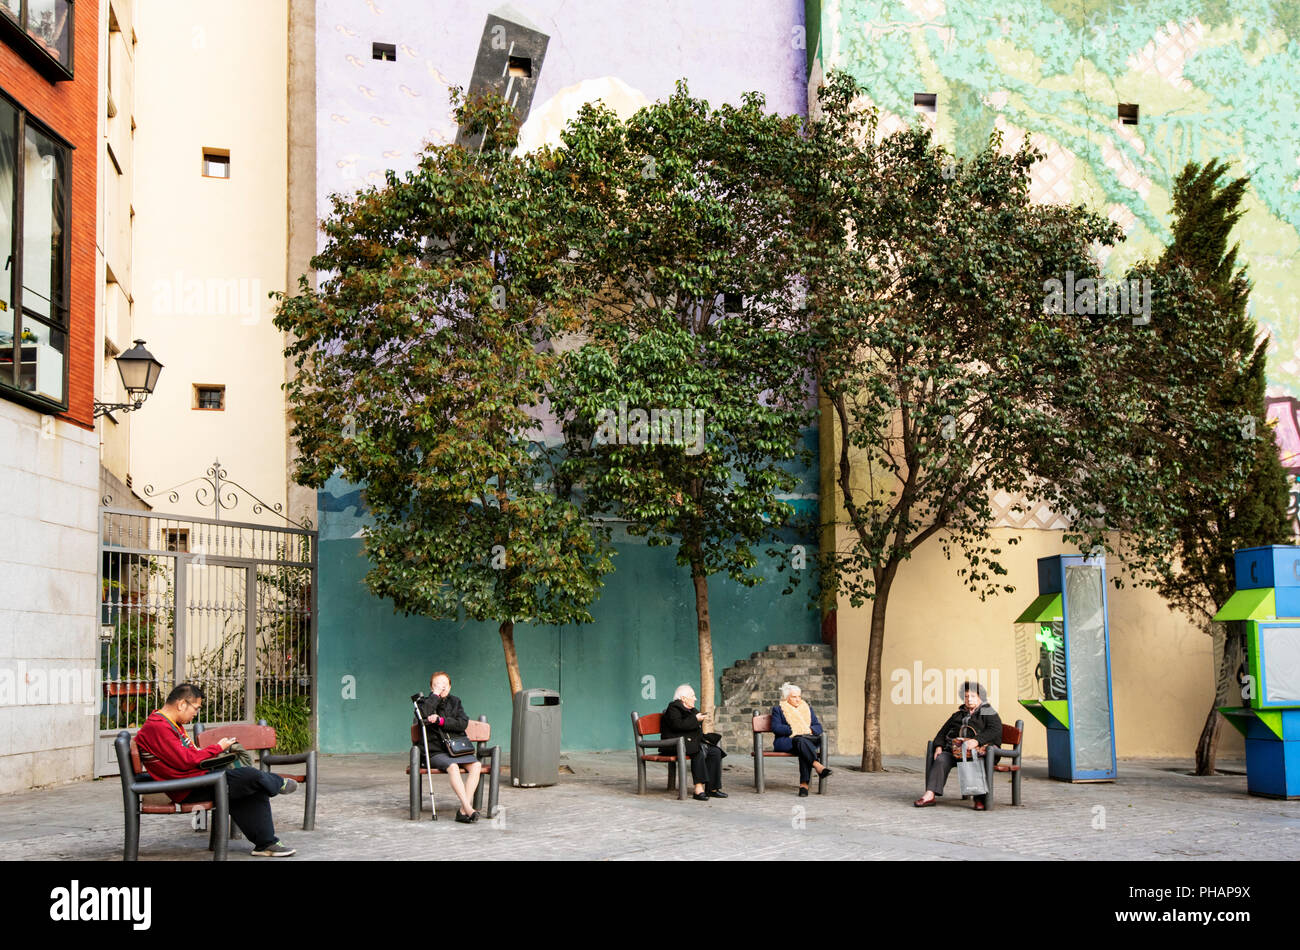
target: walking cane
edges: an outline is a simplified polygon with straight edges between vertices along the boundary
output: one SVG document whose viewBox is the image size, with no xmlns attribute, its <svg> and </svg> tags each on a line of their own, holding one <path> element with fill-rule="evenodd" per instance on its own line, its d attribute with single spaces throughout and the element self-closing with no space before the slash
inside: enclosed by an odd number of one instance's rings
<svg viewBox="0 0 1300 950">
<path fill-rule="evenodd" d="M 424 749 L 425 765 L 428 782 L 432 816 L 432 820 L 437 820 L 433 781 L 424 720 L 418 707 L 418 702 L 424 698 L 422 693 L 418 693 L 411 696 L 416 720 L 419 725 Z"/>
</svg>

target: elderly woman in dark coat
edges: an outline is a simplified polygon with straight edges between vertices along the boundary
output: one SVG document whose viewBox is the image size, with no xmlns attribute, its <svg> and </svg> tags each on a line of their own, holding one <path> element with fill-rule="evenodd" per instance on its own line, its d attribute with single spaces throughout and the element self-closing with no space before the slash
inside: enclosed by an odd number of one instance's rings
<svg viewBox="0 0 1300 950">
<path fill-rule="evenodd" d="M 913 803 L 919 808 L 935 804 L 936 796 L 941 796 L 949 773 L 958 760 L 952 752 L 958 743 L 965 747 L 965 755 L 974 756 L 979 746 L 1000 745 L 1002 737 L 1002 723 L 997 713 L 988 703 L 984 687 L 978 683 L 968 681 L 961 685 L 963 703 L 940 728 L 934 739 L 934 752 L 932 761 L 928 763 L 927 790 L 921 798 Z M 985 810 L 985 803 L 982 796 L 975 796 L 974 806 L 976 810 Z"/>
<path fill-rule="evenodd" d="M 771 709 L 771 725 L 775 738 L 773 751 L 797 754 L 799 765 L 799 797 L 806 797 L 809 793 L 809 783 L 813 769 L 820 776 L 829 776 L 833 771 L 817 760 L 819 746 L 815 738 L 822 735 L 823 728 L 811 706 L 803 702 L 800 687 L 790 683 L 783 683 L 780 689 L 781 701 Z"/>
<path fill-rule="evenodd" d="M 702 725 L 705 715 L 695 708 L 696 698 L 693 688 L 683 683 L 675 692 L 674 699 L 665 710 L 661 718 L 661 739 L 666 740 L 684 737 L 687 754 L 690 758 L 692 774 L 695 783 L 693 799 L 706 802 L 709 798 L 727 798 L 721 787 L 721 759 L 725 754 L 716 743 L 716 735 L 713 742 L 706 741 Z M 679 776 L 678 780 L 685 782 L 685 776 Z"/>
<path fill-rule="evenodd" d="M 424 726 L 432 768 L 444 771 L 461 805 L 454 819 L 462 823 L 473 823 L 481 816 L 473 809 L 472 800 L 478 784 L 482 765 L 474 754 L 469 754 L 453 757 L 446 748 L 444 738 L 464 737 L 469 721 L 460 699 L 450 693 L 449 675 L 439 670 L 431 676 L 430 695 L 419 700 L 419 709 Z M 467 778 L 463 781 L 460 774 L 461 766 L 466 770 Z"/>
</svg>

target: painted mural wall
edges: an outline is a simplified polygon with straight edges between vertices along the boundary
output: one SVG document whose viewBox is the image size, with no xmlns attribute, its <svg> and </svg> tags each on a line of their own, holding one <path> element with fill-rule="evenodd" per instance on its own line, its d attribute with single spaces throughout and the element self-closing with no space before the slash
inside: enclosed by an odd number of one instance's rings
<svg viewBox="0 0 1300 950">
<path fill-rule="evenodd" d="M 770 110 L 789 114 L 807 109 L 802 0 L 629 2 L 575 4 L 553 0 L 515 4 L 413 0 L 321 0 L 317 5 L 317 209 L 327 215 L 330 193 L 349 193 L 415 166 L 423 144 L 455 142 L 459 133 L 450 114 L 449 88 L 495 86 L 522 116 L 521 149 L 551 141 L 584 102 L 601 99 L 622 115 L 671 94 L 677 79 L 687 79 L 691 93 L 713 103 L 736 102 L 751 89 L 764 92 Z M 510 695 L 496 625 L 434 622 L 395 615 L 390 604 L 365 591 L 361 533 L 367 520 L 358 487 L 334 479 L 318 495 L 320 538 L 320 749 L 331 752 L 396 751 L 409 747 L 410 693 L 427 689 L 430 672 L 445 668 L 471 716 L 487 714 L 502 745 L 509 745 Z M 616 539 L 615 569 L 593 611 L 594 625 L 515 629 L 525 687 L 557 688 L 563 697 L 563 743 L 566 748 L 630 748 L 630 711 L 657 712 L 665 707 L 678 683 L 699 681 L 693 587 L 669 548 L 651 548 L 625 535 Z M 709 586 L 717 671 L 775 642 L 820 642 L 820 620 L 801 592 L 786 598 L 769 562 L 760 561 L 771 580 L 749 590 L 715 575 Z M 816 464 L 789 503 L 816 507 Z"/>
<path fill-rule="evenodd" d="M 1172 182 L 1187 162 L 1220 159 L 1252 178 L 1236 238 L 1254 286 L 1250 307 L 1262 331 L 1270 335 L 1268 398 L 1284 465 L 1293 479 L 1292 515 L 1300 494 L 1300 450 L 1296 398 L 1300 393 L 1300 131 L 1300 7 L 1288 0 L 1150 0 L 1141 4 L 1103 0 L 1006 0 L 995 5 L 953 0 L 829 0 L 809 3 L 813 67 L 810 96 L 817 78 L 831 68 L 847 69 L 866 86 L 888 129 L 917 119 L 916 93 L 936 94 L 936 110 L 921 119 L 932 123 L 939 140 L 963 155 L 982 148 L 996 129 L 1013 149 L 1027 136 L 1047 157 L 1035 170 L 1034 199 L 1100 208 L 1125 229 L 1127 240 L 1112 252 L 1106 268 L 1117 274 L 1169 243 Z M 1119 120 L 1119 105 L 1137 106 L 1136 125 Z"/>
<path fill-rule="evenodd" d="M 995 130 L 1012 149 L 1027 136 L 1047 157 L 1036 169 L 1031 194 L 1037 201 L 1086 204 L 1107 214 L 1124 228 L 1127 237 L 1105 263 L 1116 274 L 1169 242 L 1172 181 L 1188 161 L 1226 160 L 1253 178 L 1236 238 L 1254 284 L 1251 310 L 1269 338 L 1269 411 L 1284 467 L 1300 477 L 1300 439 L 1296 397 L 1300 392 L 1300 274 L 1295 268 L 1300 242 L 1300 122 L 1294 78 L 1300 71 L 1300 6 L 1283 2 L 1008 0 L 995 5 L 937 0 L 809 0 L 810 92 L 830 68 L 845 68 L 864 84 L 886 131 L 916 121 L 930 124 L 940 141 L 962 155 L 981 149 Z M 1014 499 L 994 498 L 999 541 L 1016 534 L 1024 540 L 1004 562 L 1018 582 L 1018 592 L 982 602 L 965 592 L 937 547 L 923 550 L 901 570 L 891 601 L 884 659 L 883 743 L 886 754 L 918 755 L 951 702 L 923 688 L 954 670 L 974 670 L 991 683 L 1005 722 L 1028 717 L 1016 705 L 1012 621 L 1034 595 L 1034 558 L 1062 553 L 1059 516 L 1042 509 L 1015 518 L 1007 510 Z M 1128 587 L 1110 596 L 1117 743 L 1120 755 L 1191 756 L 1214 692 L 1210 640 L 1152 594 Z M 862 691 L 870 610 L 839 605 L 840 752 L 857 752 L 861 747 Z M 1045 755 L 1044 731 L 1030 720 L 1026 754 Z M 1241 755 L 1241 738 L 1224 728 L 1220 754 Z M 1120 121 L 1119 105 L 1138 106 L 1136 125 Z M 934 94 L 934 111 L 918 109 L 915 96 Z"/>
</svg>

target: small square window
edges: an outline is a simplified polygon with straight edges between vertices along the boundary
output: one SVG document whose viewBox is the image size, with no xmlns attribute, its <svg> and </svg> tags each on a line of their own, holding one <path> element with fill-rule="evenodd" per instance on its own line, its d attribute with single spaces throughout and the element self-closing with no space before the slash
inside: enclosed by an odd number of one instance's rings
<svg viewBox="0 0 1300 950">
<path fill-rule="evenodd" d="M 919 112 L 933 114 L 937 112 L 937 94 L 931 93 L 914 93 L 914 108 Z"/>
<path fill-rule="evenodd" d="M 162 541 L 166 551 L 181 553 L 188 553 L 189 529 L 182 529 L 162 528 Z"/>
<path fill-rule="evenodd" d="M 194 389 L 194 400 L 193 409 L 223 411 L 224 406 L 225 385 L 199 385 L 195 384 Z"/>
<path fill-rule="evenodd" d="M 396 58 L 396 44 L 391 44 L 374 42 L 372 45 L 372 59 L 382 61 L 393 62 Z"/>
<path fill-rule="evenodd" d="M 203 177 L 230 179 L 230 156 L 228 150 L 218 149 L 203 149 Z"/>
<path fill-rule="evenodd" d="M 1117 113 L 1118 118 L 1121 124 L 1130 125 L 1137 125 L 1139 121 L 1139 108 L 1138 104 L 1124 103 L 1119 103 Z"/>
<path fill-rule="evenodd" d="M 532 78 L 531 57 L 508 55 L 507 71 L 508 75 L 518 78 Z"/>
<path fill-rule="evenodd" d="M 731 314 L 737 314 L 743 312 L 743 298 L 740 293 L 732 292 L 725 292 L 723 295 L 723 305 L 724 313 Z"/>
</svg>

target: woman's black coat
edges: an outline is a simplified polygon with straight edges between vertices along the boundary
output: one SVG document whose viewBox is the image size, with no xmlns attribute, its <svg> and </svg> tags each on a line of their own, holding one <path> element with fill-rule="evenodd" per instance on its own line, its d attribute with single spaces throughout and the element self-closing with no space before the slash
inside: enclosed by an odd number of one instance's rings
<svg viewBox="0 0 1300 950">
<path fill-rule="evenodd" d="M 673 701 L 664 711 L 661 718 L 661 739 L 668 740 L 684 736 L 687 755 L 695 755 L 700 751 L 703 734 L 702 722 L 696 718 L 699 709 L 687 708 L 679 698 Z M 672 747 L 661 747 L 659 754 L 666 755 L 676 754 Z"/>
<path fill-rule="evenodd" d="M 965 706 L 958 708 L 940 728 L 934 739 L 935 743 L 944 747 L 945 751 L 951 751 L 952 741 L 960 734 L 962 738 L 975 738 L 979 745 L 1000 745 L 1002 740 L 1002 723 L 998 714 L 989 703 L 984 703 L 973 713 L 969 713 Z M 963 725 L 971 727 L 963 729 Z"/>
<path fill-rule="evenodd" d="M 450 737 L 463 736 L 469 721 L 459 697 L 449 694 L 443 698 L 430 694 L 419 701 L 421 720 L 425 728 L 429 754 L 433 755 L 447 751 L 441 737 L 444 732 Z M 426 721 L 429 715 L 441 716 L 445 719 L 445 723 L 441 728 Z"/>
</svg>

